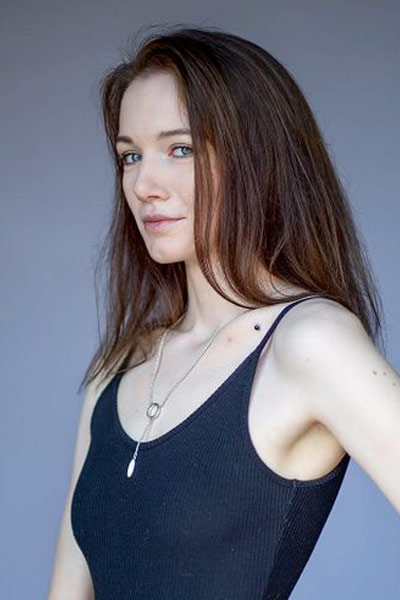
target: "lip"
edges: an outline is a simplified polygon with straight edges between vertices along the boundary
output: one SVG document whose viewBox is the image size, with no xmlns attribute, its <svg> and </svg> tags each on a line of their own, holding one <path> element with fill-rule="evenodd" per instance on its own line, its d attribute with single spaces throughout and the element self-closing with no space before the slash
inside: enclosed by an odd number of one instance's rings
<svg viewBox="0 0 400 600">
<path fill-rule="evenodd" d="M 161 213 L 155 213 L 151 214 L 148 214 L 143 217 L 143 221 L 153 221 L 172 220 L 180 218 L 178 217 L 173 217 L 170 215 L 165 214 Z"/>
<path fill-rule="evenodd" d="M 171 219 L 170 218 L 166 219 L 165 218 L 161 220 L 152 220 L 144 221 L 144 225 L 146 230 L 151 231 L 163 231 L 167 229 L 173 228 L 180 220 L 183 220 L 183 218 Z"/>
</svg>

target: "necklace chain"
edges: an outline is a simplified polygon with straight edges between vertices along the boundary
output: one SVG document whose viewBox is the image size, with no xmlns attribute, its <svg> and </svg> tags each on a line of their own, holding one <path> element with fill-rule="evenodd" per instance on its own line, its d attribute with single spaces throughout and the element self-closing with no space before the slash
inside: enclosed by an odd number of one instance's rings
<svg viewBox="0 0 400 600">
<path fill-rule="evenodd" d="M 158 374 L 163 349 L 167 334 L 181 321 L 186 314 L 186 312 L 181 315 L 174 325 L 167 329 L 162 335 L 157 354 L 155 368 L 152 374 L 149 397 L 149 405 L 147 409 L 146 414 L 149 420 L 143 431 L 142 435 L 136 446 L 134 453 L 129 463 L 127 470 L 127 477 L 130 478 L 133 474 L 140 445 L 146 435 L 149 431 L 155 419 L 160 415 L 161 411 L 167 400 L 176 387 L 186 378 L 195 366 L 211 344 L 220 330 L 227 326 L 231 322 L 246 312 L 255 309 L 248 309 L 234 317 L 216 329 L 205 347 L 192 365 L 176 383 L 172 387 L 162 403 L 153 402 L 154 385 Z"/>
</svg>

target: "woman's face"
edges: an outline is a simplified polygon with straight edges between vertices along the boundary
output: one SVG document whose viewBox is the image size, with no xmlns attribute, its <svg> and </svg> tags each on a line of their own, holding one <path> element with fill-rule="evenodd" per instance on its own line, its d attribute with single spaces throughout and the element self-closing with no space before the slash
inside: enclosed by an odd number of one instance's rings
<svg viewBox="0 0 400 600">
<path fill-rule="evenodd" d="M 123 177 L 122 184 L 125 197 L 151 257 L 157 262 L 166 263 L 191 260 L 195 258 L 193 233 L 194 162 L 190 131 L 186 115 L 179 111 L 176 85 L 173 76 L 164 72 L 136 78 L 129 86 L 123 96 L 120 110 L 119 133 L 116 149 L 123 163 Z M 156 213 L 161 214 L 167 217 L 181 219 L 167 224 L 160 224 L 152 229 L 147 227 L 144 221 L 145 217 Z M 168 133 L 180 129 L 188 131 L 179 133 Z"/>
</svg>

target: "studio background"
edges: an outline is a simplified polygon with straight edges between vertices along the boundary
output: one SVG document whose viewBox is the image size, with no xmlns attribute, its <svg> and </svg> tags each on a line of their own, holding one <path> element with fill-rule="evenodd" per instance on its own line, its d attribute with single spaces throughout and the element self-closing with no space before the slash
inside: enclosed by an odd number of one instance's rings
<svg viewBox="0 0 400 600">
<path fill-rule="evenodd" d="M 2 0 L 0 29 L 1 91 L 1 226 L 0 249 L 1 271 L 1 363 L 0 444 L 1 508 L 0 573 L 2 596 L 8 600 L 47 598 L 60 522 L 70 480 L 77 427 L 83 396 L 76 392 L 98 340 L 93 274 L 95 258 L 110 218 L 112 195 L 112 172 L 101 124 L 96 85 L 106 69 L 120 61 L 120 50 L 142 25 L 179 24 L 220 27 L 260 44 L 288 68 L 302 88 L 322 130 L 331 155 L 350 200 L 355 218 L 366 243 L 384 305 L 387 359 L 400 371 L 399 166 L 400 145 L 399 108 L 400 4 L 396 1 L 286 0 L 234 2 L 207 0 L 201 2 L 101 0 L 58 1 Z M 400 600 L 400 518 L 383 494 L 355 462 L 351 461 L 339 495 L 312 555 L 290 600 Z"/>
</svg>

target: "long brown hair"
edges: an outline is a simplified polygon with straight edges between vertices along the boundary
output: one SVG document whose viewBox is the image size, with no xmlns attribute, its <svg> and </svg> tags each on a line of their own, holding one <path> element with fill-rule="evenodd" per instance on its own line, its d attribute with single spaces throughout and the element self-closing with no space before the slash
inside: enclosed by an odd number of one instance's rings
<svg viewBox="0 0 400 600">
<path fill-rule="evenodd" d="M 375 285 L 365 245 L 356 227 L 348 201 L 315 119 L 301 89 L 287 69 L 267 51 L 250 41 L 215 28 L 174 26 L 160 32 L 150 31 L 140 44 L 135 40 L 121 63 L 107 71 L 100 83 L 101 106 L 107 140 L 115 172 L 115 195 L 111 223 L 100 251 L 95 271 L 97 307 L 98 303 L 97 278 L 104 263 L 106 267 L 106 327 L 79 389 L 101 373 L 103 380 L 115 370 L 126 369 L 134 352 L 139 351 L 145 361 L 154 345 L 152 331 L 172 325 L 187 308 L 187 287 L 184 261 L 160 265 L 150 257 L 122 191 L 122 166 L 115 147 L 121 100 L 126 89 L 137 75 L 166 71 L 174 75 L 180 100 L 187 110 L 194 152 L 194 239 L 198 262 L 209 283 L 218 293 L 238 306 L 267 306 L 282 302 L 282 298 L 271 297 L 260 287 L 259 266 L 282 281 L 337 301 L 358 316 L 371 340 L 376 344 L 382 327 L 382 303 Z M 235 302 L 220 288 L 212 270 L 210 248 L 214 250 L 230 287 L 245 303 Z M 215 192 L 207 144 L 213 147 L 218 173 L 218 199 Z M 310 294 L 293 294 L 284 298 L 285 303 Z"/>
</svg>

